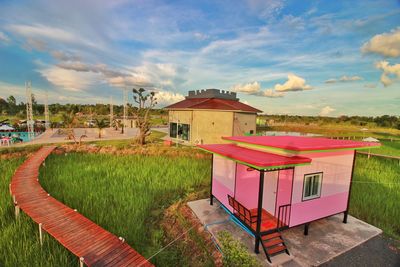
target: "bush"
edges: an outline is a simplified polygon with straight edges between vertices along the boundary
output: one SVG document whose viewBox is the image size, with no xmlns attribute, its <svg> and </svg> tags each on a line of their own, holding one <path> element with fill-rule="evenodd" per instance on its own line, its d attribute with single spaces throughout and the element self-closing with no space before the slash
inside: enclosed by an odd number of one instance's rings
<svg viewBox="0 0 400 267">
<path fill-rule="evenodd" d="M 257 259 L 249 253 L 244 245 L 237 240 L 233 238 L 229 232 L 225 231 L 221 231 L 218 235 L 218 239 L 223 253 L 223 262 L 224 266 L 236 267 L 237 266 L 249 267 L 256 266 L 261 266 Z"/>
</svg>

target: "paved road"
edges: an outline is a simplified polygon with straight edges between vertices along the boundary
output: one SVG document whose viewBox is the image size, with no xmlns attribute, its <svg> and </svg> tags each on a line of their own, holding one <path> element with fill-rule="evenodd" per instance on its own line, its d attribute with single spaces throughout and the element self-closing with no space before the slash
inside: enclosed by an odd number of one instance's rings
<svg viewBox="0 0 400 267">
<path fill-rule="evenodd" d="M 400 267 L 400 249 L 396 248 L 393 243 L 396 242 L 381 235 L 375 237 L 345 253 L 322 265 L 322 266 L 327 267 L 343 267 L 341 266 L 352 267 L 377 266 L 392 267 Z"/>
</svg>

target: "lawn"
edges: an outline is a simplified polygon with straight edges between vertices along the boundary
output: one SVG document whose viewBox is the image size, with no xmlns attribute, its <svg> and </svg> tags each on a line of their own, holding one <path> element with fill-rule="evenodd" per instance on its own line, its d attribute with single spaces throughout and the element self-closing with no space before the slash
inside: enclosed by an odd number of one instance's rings
<svg viewBox="0 0 400 267">
<path fill-rule="evenodd" d="M 51 155 L 46 162 L 46 170 L 41 172 L 41 185 L 56 198 L 71 207 L 76 209 L 90 219 L 116 235 L 124 237 L 128 243 L 144 256 L 149 257 L 159 250 L 164 244 L 165 235 L 160 225 L 164 209 L 185 196 L 191 192 L 207 187 L 209 182 L 209 160 L 205 158 L 179 157 L 133 155 L 120 156 L 101 154 L 70 153 L 66 155 Z M 165 250 L 152 259 L 153 263 L 163 266 L 183 266 L 187 264 L 186 260 L 176 248 L 172 247 Z"/>
</svg>

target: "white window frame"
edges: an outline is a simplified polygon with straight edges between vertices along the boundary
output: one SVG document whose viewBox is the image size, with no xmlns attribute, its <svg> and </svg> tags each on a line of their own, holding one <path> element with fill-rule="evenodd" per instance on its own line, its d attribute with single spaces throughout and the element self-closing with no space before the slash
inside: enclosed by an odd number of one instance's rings
<svg viewBox="0 0 400 267">
<path fill-rule="evenodd" d="M 314 199 L 319 198 L 321 197 L 321 193 L 323 177 L 323 172 L 319 172 L 317 173 L 305 174 L 304 177 L 303 184 L 302 201 L 310 200 Z M 311 181 L 307 178 L 311 178 L 309 177 L 318 177 L 319 181 L 317 191 L 317 193 L 312 195 L 306 196 L 305 197 L 307 181 Z M 311 189 L 310 191 L 312 192 L 313 190 Z"/>
</svg>

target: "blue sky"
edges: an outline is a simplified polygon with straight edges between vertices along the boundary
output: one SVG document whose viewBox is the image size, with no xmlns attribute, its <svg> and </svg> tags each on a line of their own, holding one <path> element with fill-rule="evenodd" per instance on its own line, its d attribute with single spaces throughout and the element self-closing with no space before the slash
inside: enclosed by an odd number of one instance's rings
<svg viewBox="0 0 400 267">
<path fill-rule="evenodd" d="M 188 90 L 207 88 L 217 88 L 237 91 L 241 100 L 262 110 L 268 114 L 324 115 L 330 116 L 351 115 L 380 115 L 385 114 L 400 115 L 400 1 L 288 1 L 266 0 L 230 1 L 125 1 L 121 0 L 105 1 L 44 1 L 0 1 L 0 98 L 13 94 L 20 100 L 24 100 L 24 82 L 31 79 L 34 92 L 39 102 L 43 102 L 47 90 L 50 102 L 71 103 L 108 103 L 111 95 L 114 103 L 122 103 L 122 88 L 147 87 L 157 91 L 160 106 L 181 100 Z"/>
</svg>

